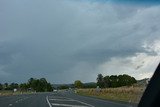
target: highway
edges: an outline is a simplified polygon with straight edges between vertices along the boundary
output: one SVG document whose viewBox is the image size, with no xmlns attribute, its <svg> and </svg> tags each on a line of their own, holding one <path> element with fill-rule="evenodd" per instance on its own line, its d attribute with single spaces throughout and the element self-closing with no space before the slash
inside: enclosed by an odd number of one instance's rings
<svg viewBox="0 0 160 107">
<path fill-rule="evenodd" d="M 82 96 L 78 95 L 71 91 L 59 91 L 59 92 L 41 93 L 31 94 L 23 95 L 5 96 L 0 96 L 0 107 L 133 107 L 129 104 L 121 103 L 109 101 L 99 99 L 91 97 Z"/>
</svg>

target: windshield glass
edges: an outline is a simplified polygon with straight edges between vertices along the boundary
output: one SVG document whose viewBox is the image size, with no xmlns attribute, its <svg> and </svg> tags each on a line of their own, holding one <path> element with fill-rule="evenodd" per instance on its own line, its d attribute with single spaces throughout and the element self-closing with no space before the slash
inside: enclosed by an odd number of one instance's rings
<svg viewBox="0 0 160 107">
<path fill-rule="evenodd" d="M 160 3 L 155 0 L 150 1 L 146 0 L 139 1 L 137 0 L 59 0 L 1 0 L 0 3 L 0 104 L 4 107 L 12 106 L 19 107 L 31 107 L 58 106 L 79 107 L 83 106 L 88 107 L 90 106 L 95 107 L 122 107 L 126 106 L 137 105 L 141 98 L 156 68 L 160 61 Z"/>
</svg>

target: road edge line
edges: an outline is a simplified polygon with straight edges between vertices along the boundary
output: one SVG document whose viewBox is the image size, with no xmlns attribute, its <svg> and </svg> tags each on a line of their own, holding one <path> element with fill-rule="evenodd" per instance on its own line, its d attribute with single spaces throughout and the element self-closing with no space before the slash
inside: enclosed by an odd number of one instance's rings
<svg viewBox="0 0 160 107">
<path fill-rule="evenodd" d="M 52 106 L 48 99 L 48 96 L 46 96 L 47 104 L 48 102 L 49 107 L 53 107 Z"/>
</svg>

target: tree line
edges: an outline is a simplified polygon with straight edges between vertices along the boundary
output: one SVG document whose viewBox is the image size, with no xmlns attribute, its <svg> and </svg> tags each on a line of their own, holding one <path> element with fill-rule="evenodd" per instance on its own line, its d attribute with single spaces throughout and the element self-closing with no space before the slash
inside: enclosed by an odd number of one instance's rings
<svg viewBox="0 0 160 107">
<path fill-rule="evenodd" d="M 79 80 L 76 80 L 74 83 L 74 87 L 77 88 L 96 88 L 97 86 L 101 88 L 113 88 L 125 86 L 130 86 L 135 83 L 137 83 L 137 80 L 135 78 L 128 75 L 127 74 L 119 75 L 103 76 L 102 74 L 98 74 L 97 77 L 97 83 L 83 83 Z"/>
<path fill-rule="evenodd" d="M 62 89 L 77 88 L 96 88 L 97 86 L 101 88 L 110 88 L 110 87 L 112 88 L 124 86 L 129 86 L 137 82 L 135 78 L 130 76 L 126 74 L 120 75 L 103 76 L 102 74 L 98 74 L 97 77 L 97 82 L 95 83 L 91 82 L 93 83 L 83 83 L 79 80 L 77 80 L 73 83 L 75 84 L 67 85 L 62 85 L 58 87 L 58 89 Z M 35 79 L 37 78 L 31 78 L 25 83 L 20 83 L 22 84 L 15 83 L 7 84 L 9 83 L 0 84 L 0 90 L 10 90 L 17 89 L 21 91 L 29 91 L 44 92 L 48 92 L 53 91 L 53 89 L 54 87 L 48 82 L 47 81 L 45 78 Z"/>
<path fill-rule="evenodd" d="M 41 78 L 39 79 L 35 78 L 31 78 L 27 81 L 29 82 L 18 84 L 19 83 L 15 83 L 7 84 L 9 83 L 0 84 L 0 90 L 10 90 L 17 89 L 21 91 L 29 91 L 44 92 L 48 92 L 53 90 L 52 85 L 48 82 L 47 81 L 45 78 Z"/>
<path fill-rule="evenodd" d="M 121 75 L 117 75 L 105 76 L 104 78 L 102 74 L 98 74 L 97 79 L 97 86 L 99 86 L 101 88 L 110 88 L 111 87 L 112 88 L 124 86 L 130 86 L 135 83 L 137 83 L 137 80 L 133 77 L 130 76 L 126 74 Z"/>
</svg>

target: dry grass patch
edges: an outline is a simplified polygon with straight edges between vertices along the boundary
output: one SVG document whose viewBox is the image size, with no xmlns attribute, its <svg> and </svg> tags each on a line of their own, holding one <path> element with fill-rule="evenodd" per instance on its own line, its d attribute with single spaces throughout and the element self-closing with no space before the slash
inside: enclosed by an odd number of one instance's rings
<svg viewBox="0 0 160 107">
<path fill-rule="evenodd" d="M 32 94 L 34 92 L 26 92 L 28 91 L 22 92 L 20 91 L 14 92 L 10 90 L 0 90 L 0 96 L 5 96 L 14 95 L 27 94 Z"/>
<path fill-rule="evenodd" d="M 145 89 L 145 87 L 121 87 L 119 88 L 109 88 L 101 89 L 98 93 L 98 91 L 95 90 L 97 89 L 79 89 L 78 88 L 77 93 L 81 95 L 92 96 L 104 99 L 119 101 L 130 102 L 134 103 L 138 103 Z"/>
</svg>

